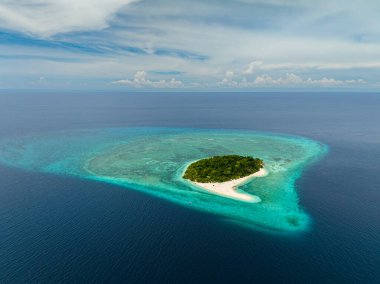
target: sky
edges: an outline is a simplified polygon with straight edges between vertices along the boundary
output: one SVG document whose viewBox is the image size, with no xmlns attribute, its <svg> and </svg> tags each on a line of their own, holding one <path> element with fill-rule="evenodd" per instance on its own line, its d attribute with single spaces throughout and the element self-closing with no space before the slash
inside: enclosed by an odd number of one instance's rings
<svg viewBox="0 0 380 284">
<path fill-rule="evenodd" d="M 142 90 L 209 91 L 302 90 L 336 90 L 340 91 L 355 90 L 378 91 L 380 87 L 380 0 L 320 0 L 316 1 L 302 0 L 132 0 L 0 0 L 0 89 L 37 89 Z"/>
</svg>

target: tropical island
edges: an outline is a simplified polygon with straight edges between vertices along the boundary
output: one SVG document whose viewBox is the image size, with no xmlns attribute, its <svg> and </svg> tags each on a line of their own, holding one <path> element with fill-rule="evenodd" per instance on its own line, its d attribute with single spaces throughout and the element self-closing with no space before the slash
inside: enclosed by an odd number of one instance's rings
<svg viewBox="0 0 380 284">
<path fill-rule="evenodd" d="M 303 169 L 327 153 L 327 147 L 319 142 L 301 137 L 261 133 L 251 131 L 159 128 L 147 128 L 111 128 L 84 130 L 50 132 L 45 134 L 10 138 L 0 137 L 0 163 L 26 170 L 52 174 L 72 176 L 115 185 L 131 190 L 141 191 L 190 208 L 219 215 L 246 225 L 278 231 L 301 231 L 308 230 L 310 225 L 309 216 L 298 203 L 298 196 L 294 183 L 301 174 Z M 215 156 L 215 149 L 223 149 L 223 155 L 237 152 L 262 159 L 266 165 L 257 172 L 239 179 L 222 182 L 197 183 L 183 177 L 187 167 L 199 159 Z M 265 175 L 267 169 L 269 174 L 265 177 L 258 177 Z M 253 203 L 261 200 L 260 205 Z"/>
<path fill-rule="evenodd" d="M 242 184 L 252 178 L 257 177 L 265 176 L 267 173 L 264 167 L 264 162 L 260 159 L 248 156 L 230 155 L 224 156 L 216 156 L 196 161 L 188 166 L 183 176 L 183 178 L 190 180 L 195 185 L 213 193 L 227 197 L 249 202 L 261 202 L 260 198 L 246 193 L 237 192 L 236 190 L 237 186 Z"/>
</svg>

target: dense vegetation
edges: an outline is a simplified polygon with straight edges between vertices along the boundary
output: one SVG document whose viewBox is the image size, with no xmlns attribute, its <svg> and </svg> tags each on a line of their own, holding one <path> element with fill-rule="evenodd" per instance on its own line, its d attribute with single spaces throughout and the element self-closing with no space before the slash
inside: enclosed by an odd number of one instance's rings
<svg viewBox="0 0 380 284">
<path fill-rule="evenodd" d="M 228 155 L 224 156 L 216 156 L 209 158 L 203 159 L 195 162 L 188 167 L 183 177 L 192 181 L 204 183 L 219 182 L 223 182 L 247 176 L 252 174 L 260 170 L 264 165 L 263 161 L 257 158 L 247 156 L 247 157 L 236 155 Z"/>
</svg>

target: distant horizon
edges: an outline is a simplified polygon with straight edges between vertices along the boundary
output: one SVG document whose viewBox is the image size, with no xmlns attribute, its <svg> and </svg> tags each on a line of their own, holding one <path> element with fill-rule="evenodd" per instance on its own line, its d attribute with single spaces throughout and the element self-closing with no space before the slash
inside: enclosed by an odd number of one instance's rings
<svg viewBox="0 0 380 284">
<path fill-rule="evenodd" d="M 14 93 L 18 92 L 21 93 L 34 93 L 38 92 L 43 93 L 87 93 L 102 93 L 104 92 L 125 94 L 129 93 L 130 94 L 136 93 L 137 94 L 151 93 L 160 94 L 175 93 L 182 94 L 203 93 L 207 94 L 208 93 L 212 94 L 219 93 L 236 93 L 257 94 L 261 93 L 268 94 L 282 94 L 280 93 L 289 94 L 293 93 L 296 94 L 306 93 L 309 94 L 352 94 L 380 94 L 380 90 L 329 90 L 331 89 L 324 90 L 309 90 L 301 89 L 267 90 L 238 90 L 240 89 L 228 90 L 224 89 L 220 90 L 199 90 L 185 91 L 176 89 L 160 90 L 152 90 L 126 89 L 128 90 L 122 89 L 117 90 L 115 89 L 14 89 L 11 88 L 7 89 L 0 89 L 0 94 L 3 94 L 11 92 Z"/>
</svg>

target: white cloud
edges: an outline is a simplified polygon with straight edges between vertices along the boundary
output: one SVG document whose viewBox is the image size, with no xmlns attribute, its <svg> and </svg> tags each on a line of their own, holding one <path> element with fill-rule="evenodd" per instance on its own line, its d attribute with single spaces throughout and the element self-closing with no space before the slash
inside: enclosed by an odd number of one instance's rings
<svg viewBox="0 0 380 284">
<path fill-rule="evenodd" d="M 281 63 L 268 63 L 261 61 L 253 61 L 246 66 L 246 67 L 242 69 L 241 74 L 252 74 L 257 72 L 264 71 L 283 70 L 296 69 L 300 70 L 303 69 L 326 70 L 343 70 L 347 69 L 360 68 L 373 69 L 380 68 L 380 61 L 366 62 L 356 62 L 334 63 L 285 63 L 287 62 Z"/>
<path fill-rule="evenodd" d="M 297 86 L 301 86 L 328 87 L 349 85 L 356 84 L 364 84 L 367 82 L 362 79 L 346 80 L 339 80 L 337 79 L 324 77 L 320 79 L 314 79 L 310 78 L 304 79 L 300 76 L 293 73 L 288 73 L 283 77 L 279 77 L 275 78 L 271 76 L 267 75 L 261 75 L 256 77 L 252 80 L 248 80 L 245 76 L 239 80 L 236 78 L 228 77 L 230 78 L 225 77 L 218 85 L 227 87 L 244 88 L 258 87 L 273 86 L 271 87 L 280 86 L 288 87 Z"/>
<path fill-rule="evenodd" d="M 171 80 L 161 80 L 153 81 L 146 78 L 147 74 L 145 71 L 140 71 L 136 72 L 133 79 L 131 80 L 127 79 L 115 81 L 112 83 L 117 84 L 119 84 L 131 86 L 137 88 L 147 87 L 148 88 L 177 88 L 184 87 L 184 84 L 180 81 L 179 81 L 174 78 L 169 79 Z"/>
<path fill-rule="evenodd" d="M 299 85 L 322 86 L 333 86 L 351 84 L 361 84 L 366 83 L 363 79 L 349 80 L 336 80 L 338 79 L 324 77 L 320 79 L 315 79 L 309 78 L 305 79 L 293 73 L 289 73 L 284 77 L 274 78 L 270 76 L 265 75 L 261 76 L 257 76 L 253 83 L 255 85 L 293 85 Z"/>
<path fill-rule="evenodd" d="M 243 74 L 252 74 L 252 73 L 262 69 L 262 67 L 264 64 L 264 62 L 262 61 L 254 61 L 250 63 L 247 67 L 247 68 L 242 71 Z"/>
<path fill-rule="evenodd" d="M 103 29 L 108 26 L 108 22 L 114 13 L 122 7 L 136 0 L 16 0 L 0 0 L 0 27 L 46 37 L 59 33 L 78 31 Z"/>
<path fill-rule="evenodd" d="M 302 84 L 309 81 L 310 77 L 309 79 L 305 81 L 299 76 L 293 73 L 287 73 L 285 77 L 273 78 L 272 77 L 267 75 L 257 76 L 253 82 L 253 84 L 258 85 L 293 85 Z"/>
<path fill-rule="evenodd" d="M 220 81 L 220 85 L 224 85 L 231 86 L 237 83 L 238 82 L 234 81 L 235 73 L 234 71 L 230 70 L 226 72 L 225 76 L 221 82 Z"/>
<path fill-rule="evenodd" d="M 242 87 L 299 85 L 308 86 L 341 86 L 349 84 L 364 84 L 358 80 L 351 82 L 345 78 L 363 78 L 368 82 L 367 87 L 377 82 L 380 69 L 380 25 L 376 13 L 380 7 L 379 1 L 367 1 L 365 6 L 359 1 L 325 0 L 317 1 L 283 0 L 185 1 L 153 1 L 143 1 L 130 5 L 135 0 L 0 0 L 0 30 L 13 30 L 37 37 L 48 37 L 48 44 L 32 42 L 13 41 L 0 43 L 0 55 L 9 58 L 0 64 L 0 77 L 11 82 L 13 78 L 24 77 L 31 81 L 40 76 L 49 76 L 50 81 L 57 77 L 62 81 L 72 80 L 73 84 L 79 80 L 91 82 L 93 86 L 102 88 L 112 81 L 139 70 L 146 70 L 150 76 L 120 80 L 118 84 L 153 86 L 168 85 L 178 85 L 179 80 L 186 82 L 184 87 L 196 86 L 200 88 L 229 86 Z M 155 74 L 148 70 L 171 70 L 180 72 L 170 81 L 167 76 Z M 73 33 L 55 37 L 53 35 L 66 32 L 105 29 L 104 31 L 89 33 Z M 191 60 L 191 53 L 205 56 L 204 60 Z M 78 49 L 62 43 L 75 43 Z M 90 52 L 98 47 L 102 52 L 97 53 Z M 51 45 L 52 39 L 60 41 L 55 45 Z"/>
</svg>

